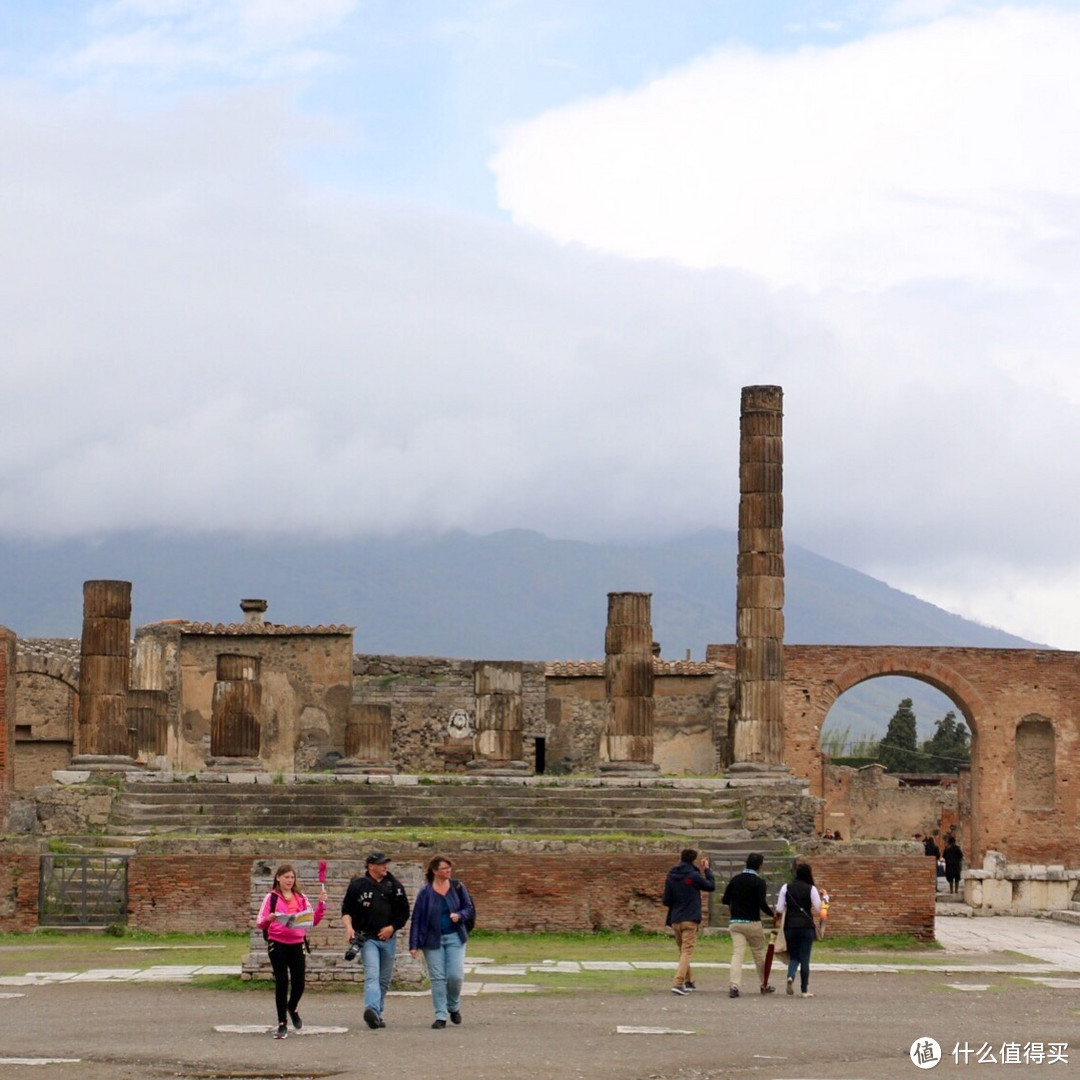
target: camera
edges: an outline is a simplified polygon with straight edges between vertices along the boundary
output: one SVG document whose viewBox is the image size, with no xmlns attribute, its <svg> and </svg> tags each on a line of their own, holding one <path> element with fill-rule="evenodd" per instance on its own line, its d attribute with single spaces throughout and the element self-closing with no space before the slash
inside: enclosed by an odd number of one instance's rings
<svg viewBox="0 0 1080 1080">
<path fill-rule="evenodd" d="M 352 961 L 360 954 L 363 944 L 367 936 L 361 933 L 356 933 L 350 941 L 344 956 L 345 961 Z"/>
</svg>

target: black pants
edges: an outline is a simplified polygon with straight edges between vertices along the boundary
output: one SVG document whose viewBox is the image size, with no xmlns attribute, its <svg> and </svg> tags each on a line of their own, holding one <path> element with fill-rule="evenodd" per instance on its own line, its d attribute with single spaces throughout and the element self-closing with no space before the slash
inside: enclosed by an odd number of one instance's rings
<svg viewBox="0 0 1080 1080">
<path fill-rule="evenodd" d="M 295 1011 L 304 991 L 305 985 L 305 952 L 303 943 L 292 945 L 271 941 L 268 945 L 269 957 L 275 977 L 275 1000 L 279 1025 L 286 1023 L 286 1011 Z"/>
</svg>

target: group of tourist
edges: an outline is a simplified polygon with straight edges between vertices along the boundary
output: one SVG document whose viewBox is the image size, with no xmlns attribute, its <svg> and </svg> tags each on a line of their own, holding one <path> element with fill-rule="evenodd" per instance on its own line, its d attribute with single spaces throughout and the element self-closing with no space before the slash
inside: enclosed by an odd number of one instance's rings
<svg viewBox="0 0 1080 1080">
<path fill-rule="evenodd" d="M 760 873 L 764 860 L 760 852 L 747 855 L 745 869 L 728 880 L 721 902 L 730 910 L 729 926 L 732 948 L 729 976 L 729 997 L 739 998 L 744 959 L 748 947 L 758 972 L 761 995 L 774 993 L 766 968 L 766 933 L 761 914 L 767 914 L 782 931 L 788 956 L 786 994 L 794 995 L 795 977 L 799 976 L 801 997 L 813 997 L 809 989 L 810 956 L 822 911 L 822 894 L 815 884 L 810 864 L 802 861 L 796 862 L 792 880 L 782 886 L 774 909 L 767 901 L 767 883 Z M 672 927 L 680 954 L 671 992 L 681 997 L 697 989 L 692 978 L 691 960 L 702 917 L 701 893 L 715 891 L 716 883 L 708 858 L 689 848 L 681 851 L 680 862 L 667 873 L 662 903 L 668 908 L 667 925 Z"/>
<path fill-rule="evenodd" d="M 371 1030 L 385 1029 L 384 1008 L 393 973 L 398 933 L 409 922 L 410 906 L 404 885 L 389 871 L 390 858 L 384 852 L 373 852 L 366 857 L 364 874 L 351 879 L 342 901 L 341 914 L 348 958 L 361 956 L 364 976 L 364 1021 Z M 438 855 L 428 863 L 425 886 L 416 894 L 408 946 L 413 959 L 423 954 L 430 981 L 435 1018 L 431 1026 L 436 1030 L 463 1023 L 460 1008 L 466 941 L 475 917 L 475 907 L 465 884 L 452 877 L 452 860 Z M 277 1016 L 276 1039 L 288 1036 L 288 1020 L 297 1031 L 303 1027 L 297 1007 L 304 991 L 306 931 L 324 918 L 327 896 L 324 885 L 313 909 L 297 886 L 295 868 L 285 863 L 275 871 L 272 888 L 263 901 L 255 923 L 267 939 L 274 979 Z"/>
</svg>

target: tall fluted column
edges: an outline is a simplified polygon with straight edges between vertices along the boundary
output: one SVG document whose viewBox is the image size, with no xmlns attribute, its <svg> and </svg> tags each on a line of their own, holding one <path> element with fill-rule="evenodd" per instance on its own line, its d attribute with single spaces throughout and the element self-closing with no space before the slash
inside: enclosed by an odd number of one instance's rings
<svg viewBox="0 0 1080 1080">
<path fill-rule="evenodd" d="M 96 580 L 84 582 L 84 605 L 79 688 L 78 754 L 72 761 L 73 767 L 134 768 L 132 735 L 128 725 L 128 696 L 131 664 L 131 583 L 123 581 Z"/>
<path fill-rule="evenodd" d="M 600 763 L 600 770 L 609 773 L 627 773 L 658 772 L 658 767 L 654 762 L 653 636 L 651 622 L 651 593 L 608 593 L 608 617 L 605 638 L 605 688 L 608 706 L 608 728 L 606 738 L 608 760 Z"/>
<path fill-rule="evenodd" d="M 736 640 L 736 687 L 733 722 L 733 772 L 784 772 L 783 677 L 784 601 L 782 388 L 777 386 L 748 386 L 742 390 L 740 434 L 740 486 Z"/>
</svg>

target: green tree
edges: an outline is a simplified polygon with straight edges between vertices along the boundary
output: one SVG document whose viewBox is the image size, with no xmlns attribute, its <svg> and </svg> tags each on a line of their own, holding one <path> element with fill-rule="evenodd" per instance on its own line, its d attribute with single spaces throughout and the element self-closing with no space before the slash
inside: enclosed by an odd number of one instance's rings
<svg viewBox="0 0 1080 1080">
<path fill-rule="evenodd" d="M 950 710 L 944 717 L 935 723 L 935 732 L 931 739 L 924 742 L 922 748 L 925 755 L 928 771 L 943 773 L 957 773 L 962 766 L 970 764 L 971 752 L 970 733 L 962 722 L 957 722 L 955 711 Z"/>
<path fill-rule="evenodd" d="M 879 745 L 878 756 L 880 763 L 894 773 L 909 773 L 921 771 L 920 766 L 923 760 L 917 748 L 917 719 L 913 709 L 913 700 L 905 697 L 900 703 L 889 723 L 886 734 Z"/>
</svg>

